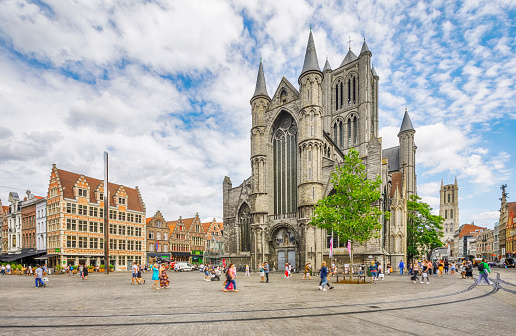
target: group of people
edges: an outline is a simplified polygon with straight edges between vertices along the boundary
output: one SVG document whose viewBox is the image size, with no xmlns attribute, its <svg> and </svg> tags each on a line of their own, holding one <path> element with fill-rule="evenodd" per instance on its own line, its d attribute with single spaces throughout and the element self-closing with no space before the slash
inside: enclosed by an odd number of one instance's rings
<svg viewBox="0 0 516 336">
<path fill-rule="evenodd" d="M 260 282 L 264 283 L 268 283 L 269 281 L 269 266 L 267 262 L 264 262 L 259 265 L 259 268 L 261 280 Z"/>
<path fill-rule="evenodd" d="M 207 281 L 220 281 L 220 277 L 222 273 L 219 266 L 208 265 L 204 265 L 202 269 L 202 270 L 204 274 L 204 280 Z M 248 273 L 248 269 L 246 269 L 246 276 Z"/>
<path fill-rule="evenodd" d="M 292 276 L 293 267 L 292 264 L 288 263 L 285 264 L 285 269 L 284 278 L 287 279 L 291 278 Z"/>
<path fill-rule="evenodd" d="M 163 264 L 153 263 L 150 267 L 152 271 L 152 279 L 154 282 L 151 286 L 151 288 L 155 288 L 157 290 L 161 289 L 168 288 L 170 287 L 170 283 L 166 270 L 166 266 Z"/>
<path fill-rule="evenodd" d="M 87 265 L 83 265 L 79 264 L 78 266 L 75 266 L 71 264 L 66 267 L 66 273 L 70 276 L 75 275 L 77 272 L 83 280 L 87 280 L 88 278 L 88 276 L 89 270 Z M 74 273 L 74 268 L 77 271 Z"/>
</svg>

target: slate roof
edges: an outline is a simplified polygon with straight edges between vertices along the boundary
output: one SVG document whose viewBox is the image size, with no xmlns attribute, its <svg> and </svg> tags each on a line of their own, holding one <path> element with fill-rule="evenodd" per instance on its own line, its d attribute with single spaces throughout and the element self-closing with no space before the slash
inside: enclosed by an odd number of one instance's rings
<svg viewBox="0 0 516 336">
<path fill-rule="evenodd" d="M 63 197 L 70 199 L 74 199 L 76 198 L 73 192 L 73 187 L 82 175 L 75 173 L 66 171 L 61 169 L 57 169 L 58 175 L 63 191 Z M 135 211 L 144 212 L 144 205 L 141 201 L 137 190 L 136 189 L 123 186 L 127 196 L 127 209 Z M 103 181 L 83 175 L 90 188 L 90 203 L 97 203 L 94 192 Z M 111 206 L 115 206 L 114 198 L 121 185 L 116 184 L 109 182 L 109 194 L 110 192 L 109 205 Z"/>
<path fill-rule="evenodd" d="M 364 53 L 365 52 L 370 52 L 370 51 L 366 43 L 365 38 L 364 40 L 360 54 Z"/>
<path fill-rule="evenodd" d="M 263 95 L 269 97 L 268 93 L 267 92 L 263 69 L 262 61 L 260 60 L 259 70 L 258 73 L 257 78 L 255 91 L 253 97 Z"/>
<path fill-rule="evenodd" d="M 379 77 L 376 72 L 374 66 L 373 66 L 371 70 L 372 72 L 373 77 Z"/>
<path fill-rule="evenodd" d="M 414 130 L 414 129 L 412 124 L 407 110 L 405 110 L 405 112 L 401 127 L 399 133 L 401 133 L 405 131 L 410 131 Z"/>
<path fill-rule="evenodd" d="M 316 52 L 315 45 L 313 38 L 312 31 L 310 30 L 309 38 L 308 40 L 303 67 L 301 72 L 301 76 L 305 72 L 313 70 L 320 71 Z"/>
<path fill-rule="evenodd" d="M 357 59 L 358 58 L 350 49 L 342 62 L 340 66 L 343 66 Z"/>
<path fill-rule="evenodd" d="M 332 70 L 328 60 L 328 58 L 326 58 L 326 61 L 324 66 L 323 71 L 330 70 L 330 71 Z"/>
<path fill-rule="evenodd" d="M 399 146 L 395 147 L 389 148 L 382 150 L 382 158 L 387 158 L 388 160 L 388 171 L 398 171 L 400 170 L 399 157 Z"/>
</svg>

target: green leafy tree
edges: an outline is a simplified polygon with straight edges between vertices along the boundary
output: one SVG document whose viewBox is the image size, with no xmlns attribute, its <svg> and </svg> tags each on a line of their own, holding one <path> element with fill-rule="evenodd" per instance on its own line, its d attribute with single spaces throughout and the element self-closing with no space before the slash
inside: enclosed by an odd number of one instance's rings
<svg viewBox="0 0 516 336">
<path fill-rule="evenodd" d="M 381 211 L 379 203 L 381 193 L 380 188 L 382 182 L 379 175 L 374 179 L 367 179 L 366 168 L 360 159 L 358 151 L 351 149 L 341 165 L 331 175 L 330 180 L 334 188 L 334 192 L 318 201 L 310 223 L 331 232 L 343 241 L 351 240 L 351 264 L 353 264 L 353 243 L 364 243 L 374 237 L 378 237 L 380 233 L 382 215 L 389 219 L 390 213 Z"/>
<path fill-rule="evenodd" d="M 426 257 L 434 248 L 442 247 L 441 237 L 443 237 L 442 228 L 443 218 L 432 214 L 432 209 L 427 203 L 421 202 L 421 198 L 416 195 L 411 195 L 407 203 L 408 218 L 407 233 L 407 239 L 408 251 L 407 255 L 408 259 L 419 258 Z"/>
</svg>

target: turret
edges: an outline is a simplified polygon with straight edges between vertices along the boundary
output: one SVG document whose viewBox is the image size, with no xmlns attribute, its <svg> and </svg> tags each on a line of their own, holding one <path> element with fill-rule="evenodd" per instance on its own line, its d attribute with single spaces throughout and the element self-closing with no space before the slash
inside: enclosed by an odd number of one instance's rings
<svg viewBox="0 0 516 336">
<path fill-rule="evenodd" d="M 416 194 L 416 186 L 415 163 L 415 154 L 417 147 L 415 146 L 414 137 L 415 131 L 412 125 L 407 109 L 406 108 L 405 112 L 398 136 L 400 144 L 400 152 L 399 156 L 400 162 L 400 166 L 404 163 L 404 171 L 403 173 L 407 175 L 406 179 L 407 183 L 407 194 L 410 195 Z"/>
<path fill-rule="evenodd" d="M 298 202 L 302 217 L 309 217 L 313 207 L 318 199 L 323 196 L 322 181 L 322 173 L 321 169 L 322 165 L 323 143 L 323 99 L 322 82 L 324 76 L 319 67 L 312 31 L 310 30 L 302 72 L 299 78 L 301 102 L 301 110 L 299 114 L 299 127 L 298 140 L 300 157 L 301 175 L 298 181 L 299 185 L 298 190 L 299 193 Z"/>
</svg>

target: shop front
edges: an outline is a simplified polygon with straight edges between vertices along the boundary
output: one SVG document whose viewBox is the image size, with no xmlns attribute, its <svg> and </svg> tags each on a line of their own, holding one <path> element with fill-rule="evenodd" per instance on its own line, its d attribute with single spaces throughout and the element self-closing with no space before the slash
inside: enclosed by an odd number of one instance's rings
<svg viewBox="0 0 516 336">
<path fill-rule="evenodd" d="M 151 253 L 153 252 L 148 252 L 147 255 L 147 263 L 150 264 L 155 262 L 162 263 L 167 263 L 171 261 L 171 253 L 157 252 Z"/>
<path fill-rule="evenodd" d="M 185 262 L 190 262 L 190 260 L 191 254 L 188 252 L 178 252 L 174 251 L 170 253 L 172 253 L 173 261 L 178 262 L 182 261 Z"/>
<path fill-rule="evenodd" d="M 205 263 L 204 262 L 204 251 L 194 250 L 192 252 L 192 258 L 191 263 L 193 264 L 197 264 L 197 265 Z"/>
</svg>

